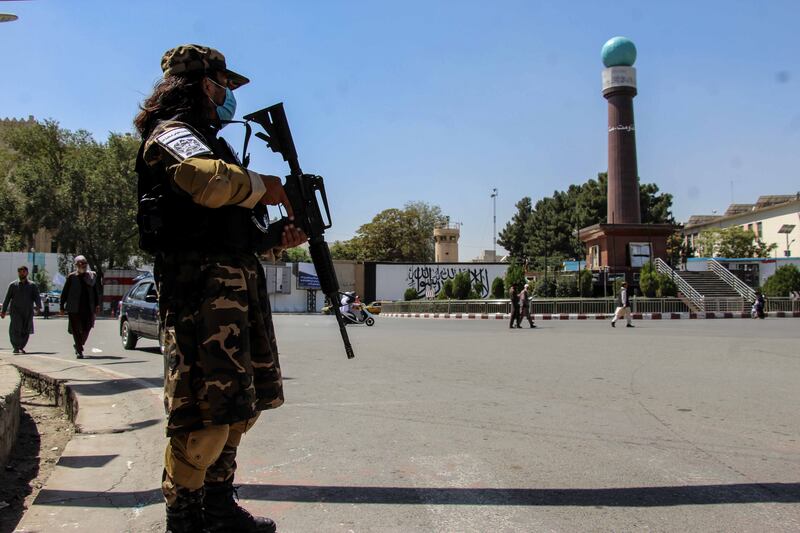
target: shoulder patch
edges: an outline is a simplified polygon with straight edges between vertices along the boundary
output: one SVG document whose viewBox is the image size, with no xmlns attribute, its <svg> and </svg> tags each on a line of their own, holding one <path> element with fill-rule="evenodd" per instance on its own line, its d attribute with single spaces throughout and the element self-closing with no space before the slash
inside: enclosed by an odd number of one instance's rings
<svg viewBox="0 0 800 533">
<path fill-rule="evenodd" d="M 210 148 L 192 131 L 185 127 L 178 127 L 169 129 L 155 136 L 155 141 L 173 155 L 180 161 L 202 154 L 212 154 Z"/>
</svg>

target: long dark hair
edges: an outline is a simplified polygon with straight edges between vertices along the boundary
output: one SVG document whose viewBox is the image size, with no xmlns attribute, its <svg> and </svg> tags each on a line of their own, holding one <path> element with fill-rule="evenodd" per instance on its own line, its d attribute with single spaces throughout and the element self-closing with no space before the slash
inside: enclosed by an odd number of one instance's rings
<svg viewBox="0 0 800 533">
<path fill-rule="evenodd" d="M 141 136 L 145 137 L 154 127 L 157 121 L 169 119 L 179 114 L 187 115 L 199 119 L 203 116 L 206 97 L 202 90 L 201 82 L 205 74 L 199 73 L 191 76 L 168 76 L 156 82 L 153 92 L 139 107 L 139 111 L 134 120 L 134 125 Z"/>
</svg>

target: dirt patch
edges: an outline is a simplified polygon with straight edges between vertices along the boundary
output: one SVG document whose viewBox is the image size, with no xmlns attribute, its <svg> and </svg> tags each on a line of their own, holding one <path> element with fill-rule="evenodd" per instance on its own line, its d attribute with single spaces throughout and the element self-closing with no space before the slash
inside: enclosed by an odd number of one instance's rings
<svg viewBox="0 0 800 533">
<path fill-rule="evenodd" d="M 39 491 L 44 485 L 68 442 L 74 433 L 74 427 L 61 409 L 48 397 L 23 386 L 21 393 L 21 414 L 18 438 L 5 468 L 0 471 L 0 533 L 12 533 L 25 511 L 33 502 Z"/>
</svg>

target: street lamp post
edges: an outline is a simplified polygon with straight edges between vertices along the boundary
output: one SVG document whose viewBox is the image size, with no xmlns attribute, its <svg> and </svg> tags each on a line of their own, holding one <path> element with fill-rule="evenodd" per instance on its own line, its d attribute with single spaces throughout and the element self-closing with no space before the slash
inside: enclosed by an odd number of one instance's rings
<svg viewBox="0 0 800 533">
<path fill-rule="evenodd" d="M 790 250 L 790 246 L 796 239 L 792 240 L 790 244 L 789 240 L 789 236 L 791 232 L 795 229 L 796 225 L 788 224 L 783 224 L 778 231 L 779 234 L 785 234 L 786 240 L 786 248 L 784 252 L 784 257 L 790 257 L 791 253 Z"/>
<path fill-rule="evenodd" d="M 495 262 L 497 261 L 496 252 L 496 243 L 497 239 L 496 224 L 496 199 L 498 195 L 498 189 L 493 187 L 491 196 L 493 203 L 493 238 L 492 236 L 493 243 L 493 261 Z"/>
</svg>

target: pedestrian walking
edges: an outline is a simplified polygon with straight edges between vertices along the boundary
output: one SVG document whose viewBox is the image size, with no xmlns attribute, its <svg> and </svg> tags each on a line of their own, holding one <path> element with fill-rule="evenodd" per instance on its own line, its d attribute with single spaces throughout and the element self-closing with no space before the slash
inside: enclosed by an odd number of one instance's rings
<svg viewBox="0 0 800 533">
<path fill-rule="evenodd" d="M 523 318 L 527 318 L 530 328 L 537 328 L 531 316 L 530 309 L 530 286 L 526 283 L 523 288 L 518 297 L 520 310 L 517 319 L 517 327 L 521 329 L 521 323 Z"/>
<path fill-rule="evenodd" d="M 95 272 L 90 270 L 86 259 L 83 255 L 79 255 L 74 259 L 75 270 L 69 274 L 61 293 L 60 306 L 62 312 L 66 311 L 68 315 L 68 331 L 73 337 L 75 354 L 78 359 L 84 358 L 83 349 L 91 330 L 94 326 L 96 315 L 100 309 L 101 290 L 99 281 Z"/>
<path fill-rule="evenodd" d="M 134 122 L 142 140 L 135 167 L 138 175 L 140 247 L 154 255 L 154 274 L 158 286 L 160 321 L 165 335 L 165 357 L 169 364 L 165 380 L 166 434 L 168 438 L 161 488 L 166 504 L 166 530 L 171 533 L 196 532 L 276 532 L 274 520 L 249 514 L 234 498 L 237 452 L 244 434 L 254 425 L 262 411 L 277 408 L 284 403 L 281 368 L 264 272 L 256 253 L 260 232 L 252 225 L 252 209 L 257 205 L 283 205 L 290 218 L 294 215 L 279 176 L 261 175 L 244 167 L 218 131 L 236 116 L 235 90 L 250 80 L 228 69 L 223 54 L 209 47 L 187 44 L 168 50 L 161 59 L 163 78 L 157 82 L 152 95 L 144 101 Z M 302 231 L 288 224 L 281 237 L 281 249 L 296 247 L 307 240 Z M 277 448 L 280 433 L 271 433 Z"/>
<path fill-rule="evenodd" d="M 14 354 L 26 354 L 25 349 L 30 335 L 34 333 L 34 307 L 41 310 L 41 300 L 36 284 L 28 280 L 28 267 L 24 265 L 18 268 L 18 280 L 13 281 L 8 287 L 0 315 L 3 320 L 7 314 L 11 315 L 10 320 L 9 335 L 12 348 Z"/>
<path fill-rule="evenodd" d="M 617 297 L 617 306 L 614 313 L 614 316 L 611 322 L 611 326 L 615 328 L 615 323 L 619 318 L 624 317 L 627 323 L 626 327 L 633 328 L 630 308 L 630 304 L 628 294 L 628 286 L 627 282 L 623 282 L 619 293 Z"/>
<path fill-rule="evenodd" d="M 518 327 L 517 322 L 519 318 L 520 314 L 519 296 L 516 289 L 516 285 L 512 284 L 509 290 L 509 294 L 511 306 L 511 316 L 509 324 L 509 328 L 513 329 Z"/>
</svg>

